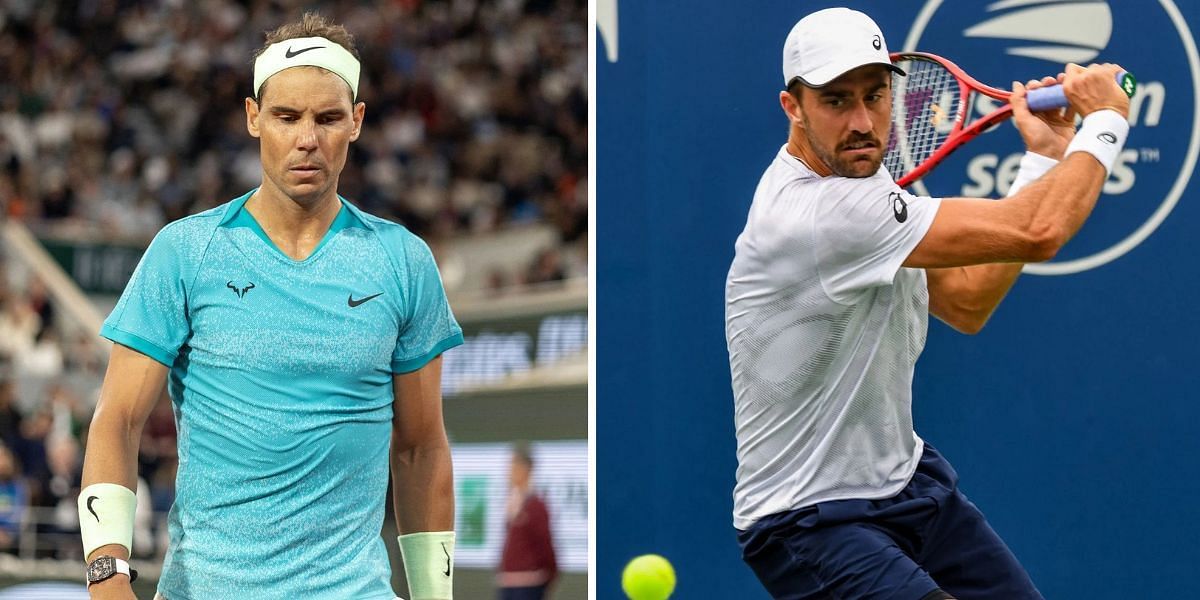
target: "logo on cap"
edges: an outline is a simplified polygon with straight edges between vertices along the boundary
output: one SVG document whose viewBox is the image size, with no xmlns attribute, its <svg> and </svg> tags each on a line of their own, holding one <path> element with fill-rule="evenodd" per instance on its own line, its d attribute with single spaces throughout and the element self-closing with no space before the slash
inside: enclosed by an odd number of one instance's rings
<svg viewBox="0 0 1200 600">
<path fill-rule="evenodd" d="M 873 38 L 872 44 L 875 50 L 880 50 L 882 46 L 881 36 L 875 35 Z"/>
</svg>

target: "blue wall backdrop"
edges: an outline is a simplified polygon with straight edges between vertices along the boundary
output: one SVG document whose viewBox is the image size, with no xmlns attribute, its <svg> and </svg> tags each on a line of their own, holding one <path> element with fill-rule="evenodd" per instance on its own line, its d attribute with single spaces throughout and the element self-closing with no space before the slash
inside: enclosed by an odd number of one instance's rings
<svg viewBox="0 0 1200 600">
<path fill-rule="evenodd" d="M 906 47 L 945 54 L 982 80 L 999 85 L 1058 72 L 1063 61 L 1115 60 L 1140 77 L 1130 142 L 1092 219 L 1054 262 L 1022 277 L 988 326 L 978 337 L 961 336 L 932 319 L 927 347 L 918 367 L 913 400 L 918 432 L 947 455 L 960 472 L 962 487 L 981 507 L 1050 599 L 1200 598 L 1200 463 L 1196 350 L 1200 338 L 1197 181 L 1191 175 L 1200 141 L 1196 109 L 1200 70 L 1192 29 L 1200 30 L 1200 3 L 1192 1 L 956 0 L 952 2 L 850 2 L 878 20 L 893 51 Z M 679 571 L 679 599 L 767 598 L 739 557 L 730 520 L 735 467 L 731 393 L 723 331 L 723 281 L 758 178 L 787 135 L 779 104 L 781 43 L 797 18 L 832 3 L 599 0 L 601 17 L 615 7 L 615 28 L 604 24 L 597 43 L 598 290 L 597 307 L 598 590 L 600 599 L 620 599 L 619 572 L 626 560 L 645 551 L 668 555 Z M 1007 190 L 1020 148 L 1014 128 L 1006 124 L 967 146 L 925 181 L 930 194 L 996 196 Z"/>
</svg>

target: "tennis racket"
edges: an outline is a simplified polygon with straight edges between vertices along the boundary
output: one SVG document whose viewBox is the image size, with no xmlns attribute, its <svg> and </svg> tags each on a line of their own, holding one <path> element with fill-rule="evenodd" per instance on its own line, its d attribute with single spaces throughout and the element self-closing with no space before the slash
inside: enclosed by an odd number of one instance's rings
<svg viewBox="0 0 1200 600">
<path fill-rule="evenodd" d="M 892 129 L 883 163 L 900 187 L 905 187 L 918 180 L 958 148 L 1012 115 L 1012 107 L 1007 102 L 1011 92 L 980 83 L 952 62 L 937 55 L 919 52 L 891 53 L 892 62 L 905 71 L 907 76 L 894 76 Z M 1028 91 L 1027 100 L 1032 111 L 1046 111 L 1066 107 L 1068 103 L 1060 84 Z M 967 124 L 966 120 L 981 95 L 1005 102 L 1002 106 Z M 1132 97 L 1137 87 L 1133 75 L 1122 70 L 1115 78 L 1125 93 Z"/>
</svg>

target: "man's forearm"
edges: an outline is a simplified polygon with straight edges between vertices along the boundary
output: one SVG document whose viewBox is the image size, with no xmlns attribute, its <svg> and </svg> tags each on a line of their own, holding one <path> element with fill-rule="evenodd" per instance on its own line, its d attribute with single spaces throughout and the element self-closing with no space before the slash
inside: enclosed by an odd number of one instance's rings
<svg viewBox="0 0 1200 600">
<path fill-rule="evenodd" d="M 131 490 L 136 490 L 137 476 L 137 459 L 142 431 L 151 410 L 160 398 L 167 373 L 167 367 L 135 351 L 114 343 L 101 393 L 89 430 L 82 472 L 82 488 L 98 483 L 110 483 L 124 486 Z"/>
<path fill-rule="evenodd" d="M 998 263 L 964 267 L 966 277 L 969 285 L 974 291 L 977 304 L 984 308 L 989 315 L 1003 299 L 1021 273 L 1024 263 Z"/>
<path fill-rule="evenodd" d="M 135 432 L 130 422 L 116 415 L 107 415 L 102 410 L 97 412 L 89 428 L 88 439 L 84 460 L 81 489 L 85 489 L 90 485 L 100 483 L 109 483 L 123 486 L 136 493 L 137 485 L 137 459 L 139 430 Z M 109 555 L 128 560 L 129 551 L 119 544 L 109 544 L 98 548 L 85 558 L 89 561 L 97 556 Z"/>
<path fill-rule="evenodd" d="M 103 403 L 95 415 L 89 430 L 82 474 L 81 490 L 87 490 L 89 485 L 106 483 L 120 485 L 136 493 L 137 485 L 137 456 L 140 427 L 133 427 L 129 420 L 116 413 L 103 411 Z M 94 599 L 109 598 L 126 599 L 132 597 L 129 577 L 121 574 L 89 586 L 89 595 Z M 101 556 L 110 556 L 124 560 L 130 559 L 130 550 L 120 543 L 110 543 L 96 548 L 85 557 L 86 564 Z M 80 520 L 90 518 L 81 511 Z M 83 542 L 88 543 L 86 534 Z"/>
<path fill-rule="evenodd" d="M 1009 291 L 1024 267 L 1022 262 L 1007 263 L 990 263 L 960 267 L 961 272 L 946 275 L 958 279 L 953 286 L 960 296 L 956 300 L 962 304 L 961 310 L 970 314 L 970 320 L 978 323 L 968 328 L 981 328 Z M 1015 196 L 1032 184 L 1040 186 L 1044 180 L 1059 180 L 1038 188 L 1018 200 L 1025 203 L 1031 221 L 1059 218 L 1055 215 L 1038 214 L 1045 203 L 1053 203 L 1063 177 L 1068 178 L 1075 175 L 1070 171 L 1089 171 L 1088 167 L 1081 165 L 1070 166 L 1066 175 L 1059 173 L 1052 175 L 1048 172 L 1061 163 L 1062 149 L 1050 152 L 1043 149 L 1040 153 L 1032 150 L 1022 158 L 1021 169 L 1009 197 Z M 1086 197 L 1092 193 L 1086 188 L 1074 190 L 1081 193 L 1081 199 L 1075 200 L 1067 198 L 1060 207 L 1048 206 L 1065 211 L 1063 218 L 1069 221 L 1063 229 L 1068 238 L 1075 233 L 1090 212 L 1095 200 L 1088 202 Z M 1028 181 L 1020 181 L 1023 175 Z M 1099 197 L 1097 189 L 1094 196 Z"/>
<path fill-rule="evenodd" d="M 129 420 L 115 415 L 109 416 L 98 410 L 89 428 L 82 475 L 82 487 L 97 483 L 112 483 L 135 489 L 137 478 L 137 454 L 139 445 L 140 429 L 136 431 Z"/>
<path fill-rule="evenodd" d="M 1074 153 L 1043 176 L 1023 188 L 1015 196 L 1005 199 L 1021 213 L 1022 228 L 1040 240 L 1048 255 L 1052 255 L 1076 233 L 1093 209 L 1104 181 L 1105 170 L 1094 158 L 1083 153 Z M 947 269 L 930 270 L 931 312 L 961 330 L 974 333 L 981 329 L 1019 276 L 1024 263 L 990 263 Z"/>
<path fill-rule="evenodd" d="M 1044 232 L 1053 243 L 1055 251 L 1072 238 L 1093 210 L 1106 178 L 1106 169 L 1093 157 L 1081 151 L 1067 157 L 1041 178 L 1027 186 L 1009 200 L 1021 205 L 1028 219 L 1028 231 Z"/>
<path fill-rule="evenodd" d="M 1090 214 L 1101 192 L 1106 176 L 1103 166 L 1093 157 L 1085 153 L 1075 153 L 1070 162 L 1060 161 L 1047 173 L 1031 182 L 1020 191 L 1035 198 L 1022 198 L 1031 204 L 1032 221 L 1036 223 L 1062 223 L 1061 246 L 1074 236 Z M 976 304 L 984 308 L 989 315 L 1003 299 L 1023 269 L 1025 263 L 996 263 L 964 267 L 967 284 L 974 294 Z"/>
<path fill-rule="evenodd" d="M 453 472 L 449 444 L 444 439 L 433 444 L 392 451 L 393 492 L 398 529 L 401 534 L 429 531 L 450 531 L 454 529 L 454 505 Z"/>
<path fill-rule="evenodd" d="M 981 330 L 1013 284 L 1021 271 L 1023 263 L 998 263 L 936 269 L 928 269 L 929 312 L 960 332 L 974 334 Z"/>
</svg>

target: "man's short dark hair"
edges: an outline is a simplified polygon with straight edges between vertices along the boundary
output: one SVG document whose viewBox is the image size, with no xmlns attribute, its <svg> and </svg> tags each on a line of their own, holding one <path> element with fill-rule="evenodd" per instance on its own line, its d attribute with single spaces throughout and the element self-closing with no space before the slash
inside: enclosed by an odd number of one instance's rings
<svg viewBox="0 0 1200 600">
<path fill-rule="evenodd" d="M 795 99 L 797 103 L 800 103 L 802 90 L 806 87 L 799 77 L 795 77 L 788 85 L 786 91 Z"/>
<path fill-rule="evenodd" d="M 530 443 L 523 441 L 514 443 L 512 451 L 513 457 L 532 470 L 533 466 L 533 461 Z"/>
</svg>

